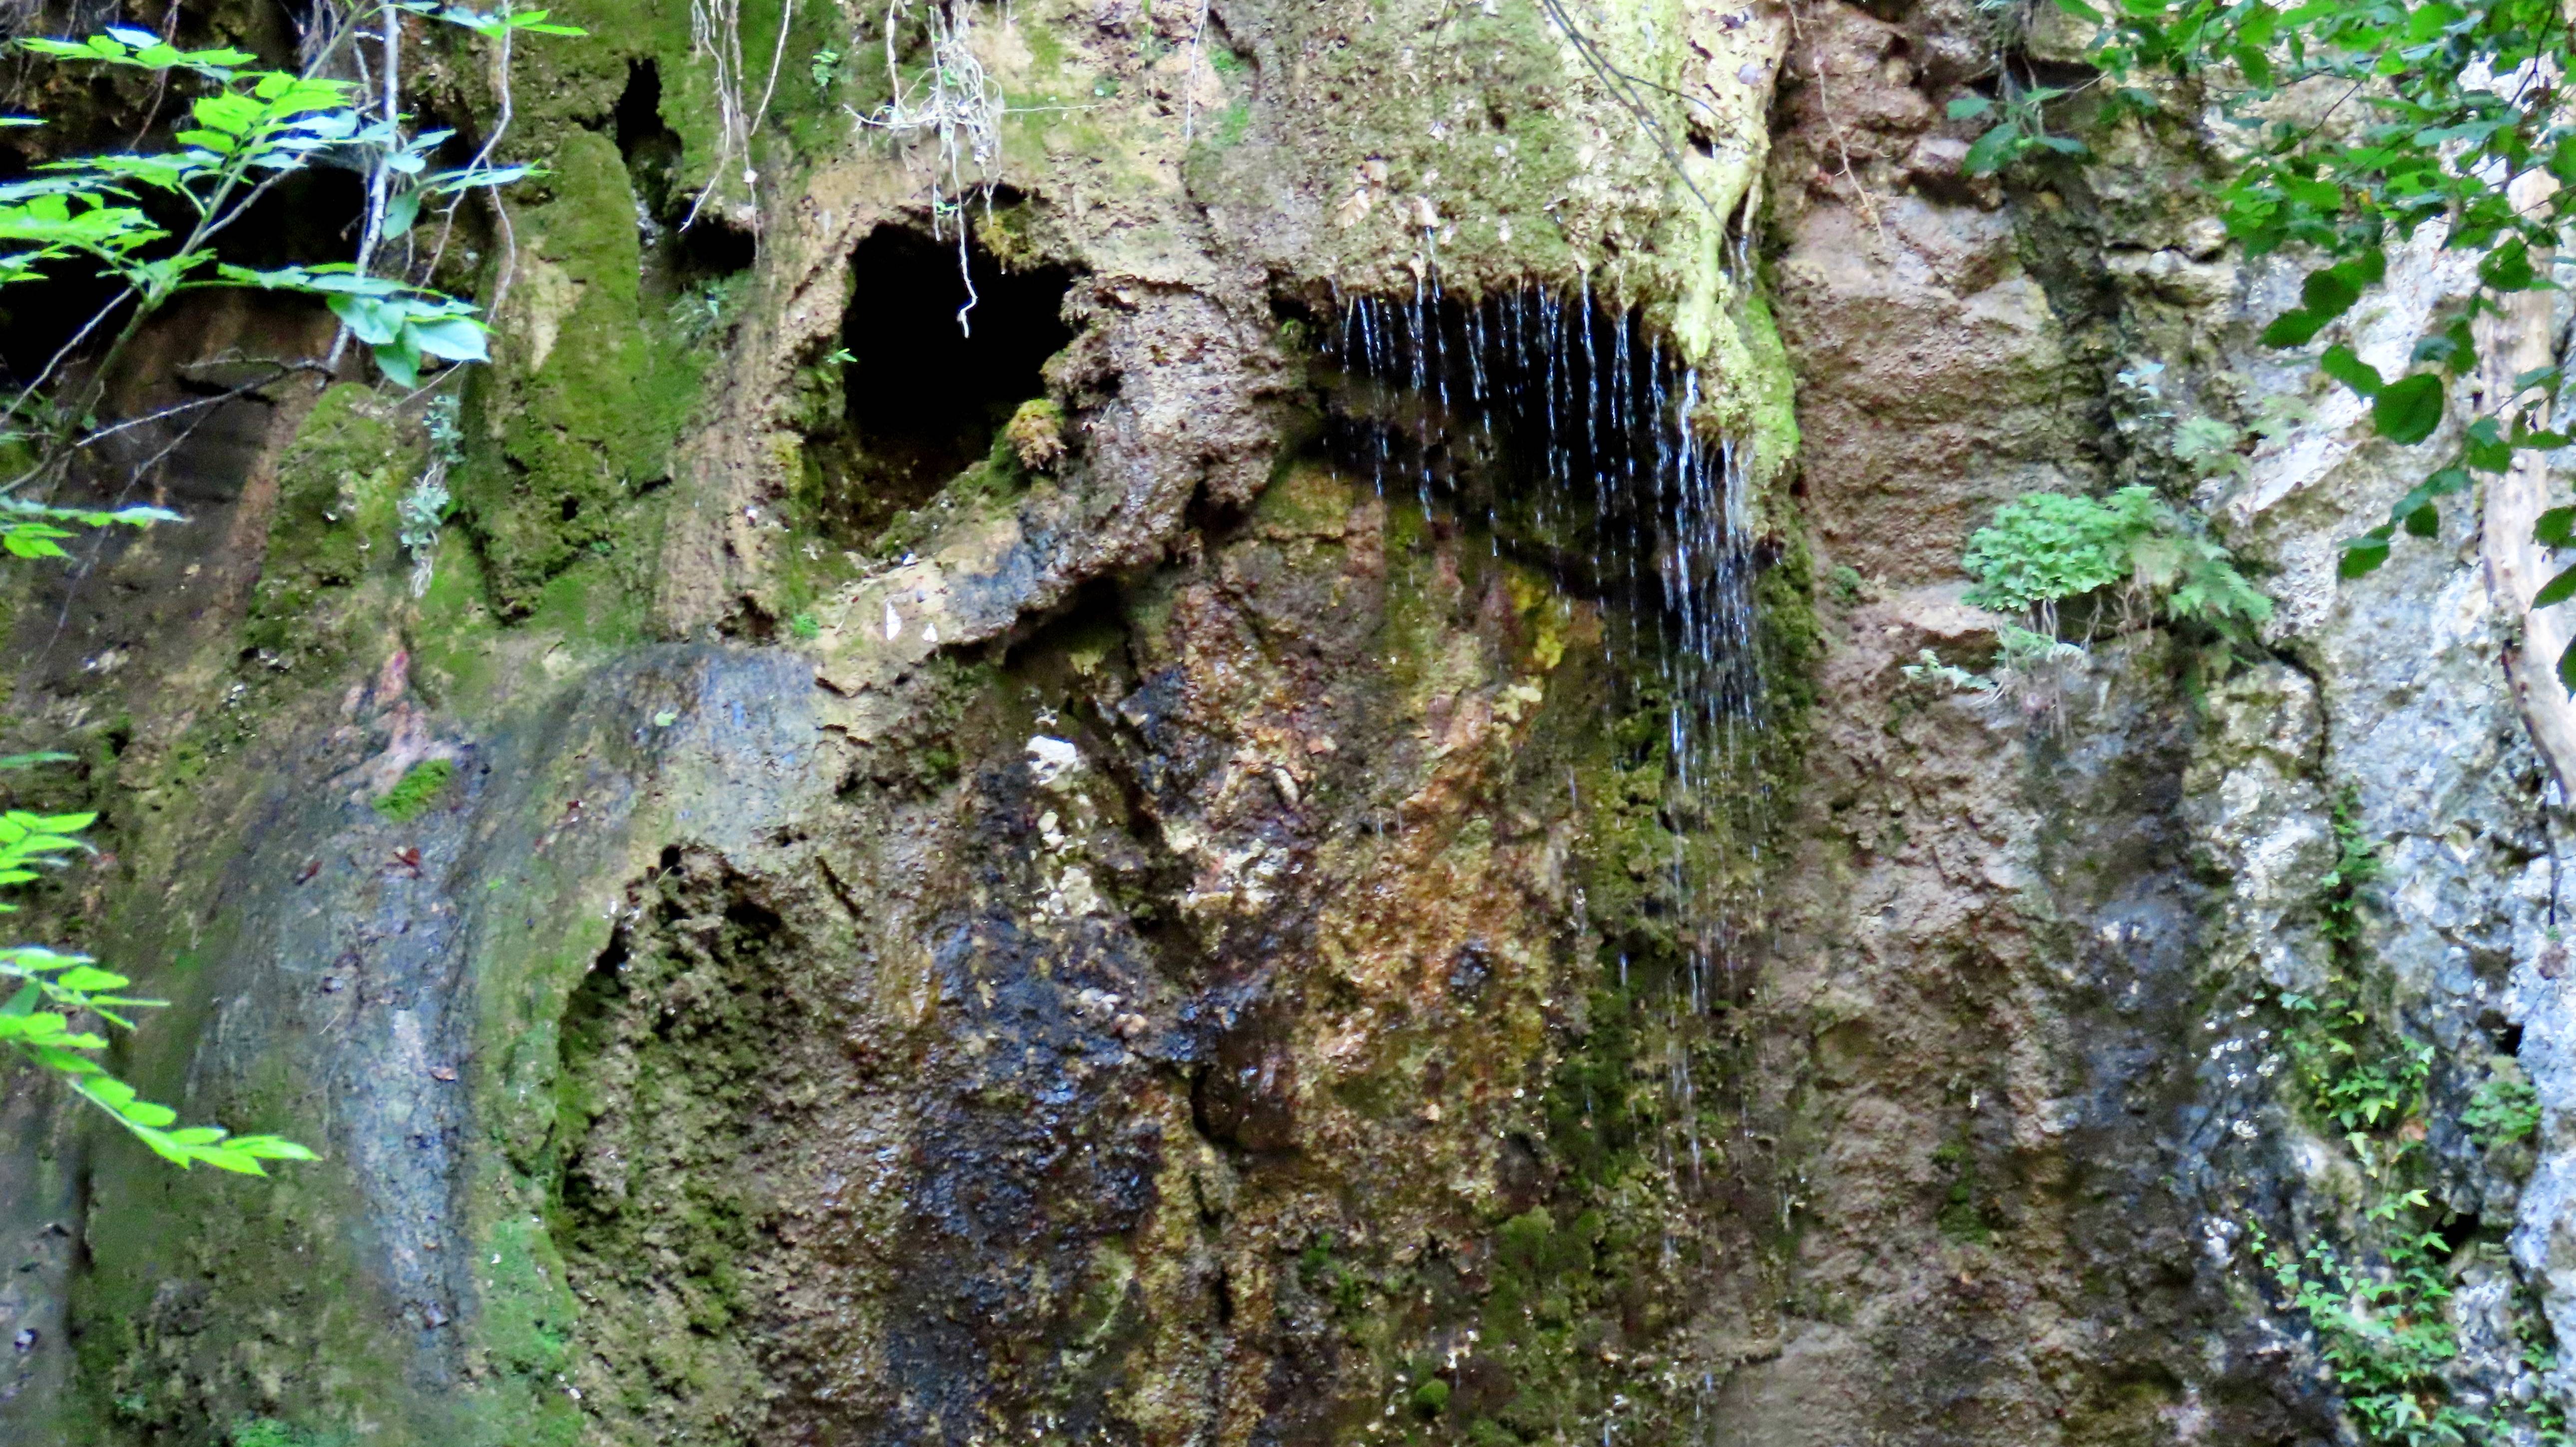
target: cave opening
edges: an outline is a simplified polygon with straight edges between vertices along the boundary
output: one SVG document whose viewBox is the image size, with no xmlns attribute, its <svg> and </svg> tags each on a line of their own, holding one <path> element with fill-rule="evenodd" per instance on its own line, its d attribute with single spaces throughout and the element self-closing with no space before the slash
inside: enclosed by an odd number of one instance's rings
<svg viewBox="0 0 2576 1447">
<path fill-rule="evenodd" d="M 629 60 L 625 84 L 610 114 L 610 132 L 625 164 L 638 209 L 644 290 L 648 296 L 667 302 L 694 288 L 746 272 L 757 257 L 757 239 L 726 221 L 714 207 L 698 211 L 690 177 L 683 174 L 684 142 L 662 115 L 663 84 L 656 61 L 647 57 Z"/>
<path fill-rule="evenodd" d="M 838 359 L 841 405 L 836 417 L 819 418 L 808 454 L 808 500 L 820 529 L 852 546 L 868 544 L 896 515 L 921 506 L 993 453 L 996 439 L 1019 405 L 1045 396 L 1044 364 L 1077 335 L 1062 313 L 1075 274 L 1063 265 L 1007 266 L 981 246 L 968 246 L 962 269 L 957 245 L 887 225 L 872 232 L 852 255 L 853 291 L 841 328 Z"/>
</svg>

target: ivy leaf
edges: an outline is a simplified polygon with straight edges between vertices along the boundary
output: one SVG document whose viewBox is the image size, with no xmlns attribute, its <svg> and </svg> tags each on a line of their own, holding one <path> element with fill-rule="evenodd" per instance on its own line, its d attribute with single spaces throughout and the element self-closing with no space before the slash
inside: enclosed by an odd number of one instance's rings
<svg viewBox="0 0 2576 1447">
<path fill-rule="evenodd" d="M 2374 530 L 2373 533 L 2344 541 L 2338 567 L 2339 577 L 2353 579 L 2365 576 L 2385 563 L 2392 548 L 2388 530 Z"/>
<path fill-rule="evenodd" d="M 2387 384 L 2376 368 L 2360 360 L 2351 347 L 2344 344 L 2336 344 L 2325 351 L 2319 362 L 2319 369 L 2365 398 L 2375 398 Z"/>
<path fill-rule="evenodd" d="M 2016 123 L 2007 121 L 1988 132 L 1972 145 L 1962 163 L 1965 173 L 1972 176 L 1982 176 L 1994 173 L 2010 162 L 2016 153 L 2022 133 Z"/>
<path fill-rule="evenodd" d="M 2312 272 L 2302 283 L 2303 309 L 2322 320 L 2330 320 L 2348 310 L 2359 299 L 2361 287 L 2339 265 Z"/>
<path fill-rule="evenodd" d="M 2265 346 L 2285 349 L 2305 346 L 2332 319 L 2295 309 L 2276 317 L 2259 336 Z"/>
<path fill-rule="evenodd" d="M 2576 506 L 2561 506 L 2544 511 L 2534 523 L 2534 540 L 2553 547 L 2576 546 Z"/>
<path fill-rule="evenodd" d="M 2562 571 L 2542 586 L 2534 595 L 2529 605 L 2531 611 L 2553 606 L 2576 595 L 2576 567 L 2571 567 Z"/>
<path fill-rule="evenodd" d="M 2373 405 L 2374 426 L 2379 435 L 2397 443 L 2410 445 L 2428 438 L 2439 427 L 2444 412 L 2445 390 L 2441 376 L 2435 373 L 2417 373 L 2385 385 L 2375 397 Z"/>
</svg>

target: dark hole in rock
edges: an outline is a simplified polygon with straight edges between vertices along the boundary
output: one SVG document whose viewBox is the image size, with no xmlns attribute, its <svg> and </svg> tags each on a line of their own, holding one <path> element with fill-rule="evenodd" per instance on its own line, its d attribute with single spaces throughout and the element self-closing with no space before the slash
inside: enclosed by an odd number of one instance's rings
<svg viewBox="0 0 2576 1447">
<path fill-rule="evenodd" d="M 817 418 L 806 500 L 820 530 L 850 546 L 868 545 L 898 513 L 921 506 L 995 452 L 996 438 L 1019 405 L 1044 396 L 1043 364 L 1076 336 L 1062 312 L 1074 273 L 1057 265 L 1010 270 L 979 247 L 969 248 L 963 276 L 956 246 L 888 226 L 871 233 L 853 255 L 854 292 L 841 332 L 843 405 L 838 418 Z M 974 305 L 959 324 L 972 279 Z"/>
<path fill-rule="evenodd" d="M 663 87 L 656 61 L 646 58 L 629 61 L 627 81 L 611 114 L 612 131 L 639 205 L 646 294 L 666 300 L 690 287 L 746 270 L 756 257 L 757 243 L 751 235 L 727 224 L 712 206 L 691 217 L 697 189 L 710 178 L 681 172 L 685 149 L 681 138 L 664 120 L 661 107 Z"/>
<path fill-rule="evenodd" d="M 2454 1214 L 2437 1228 L 2447 1255 L 2456 1255 L 2478 1239 L 2484 1225 L 2481 1215 L 2474 1212 Z"/>
</svg>

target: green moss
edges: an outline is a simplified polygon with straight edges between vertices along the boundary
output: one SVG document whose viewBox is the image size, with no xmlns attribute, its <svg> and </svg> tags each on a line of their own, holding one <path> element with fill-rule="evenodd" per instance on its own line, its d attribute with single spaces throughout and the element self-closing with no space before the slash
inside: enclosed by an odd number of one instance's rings
<svg viewBox="0 0 2576 1447">
<path fill-rule="evenodd" d="M 557 155 L 552 198 L 519 223 L 526 255 L 513 303 L 516 342 L 474 390 L 467 427 L 467 463 L 455 485 L 462 513 L 488 571 L 494 604 L 509 618 L 529 613 L 545 585 L 585 558 L 634 550 L 631 510 L 636 496 L 667 478 L 673 442 L 701 387 L 704 351 L 648 324 L 641 296 L 635 199 L 623 160 L 609 139 L 583 130 L 567 136 Z"/>
<path fill-rule="evenodd" d="M 399 822 L 410 822 L 423 814 L 451 781 L 455 772 L 454 762 L 444 759 L 431 759 L 413 766 L 386 794 L 374 801 L 374 808 L 386 818 Z"/>
<path fill-rule="evenodd" d="M 366 387 L 344 383 L 325 391 L 278 463 L 278 499 L 264 562 L 243 636 L 246 648 L 267 654 L 271 667 L 322 673 L 341 662 L 350 644 L 347 592 L 374 574 L 389 573 L 400 565 L 396 503 L 424 461 L 419 447 L 406 438 L 383 403 Z"/>
</svg>

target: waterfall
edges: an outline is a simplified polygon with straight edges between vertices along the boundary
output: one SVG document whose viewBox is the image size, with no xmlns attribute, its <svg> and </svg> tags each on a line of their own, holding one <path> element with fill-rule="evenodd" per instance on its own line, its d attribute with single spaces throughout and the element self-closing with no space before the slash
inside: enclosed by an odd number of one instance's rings
<svg viewBox="0 0 2576 1447">
<path fill-rule="evenodd" d="M 1593 600 L 1603 616 L 1604 661 L 1625 696 L 1612 700 L 1614 712 L 1660 709 L 1665 778 L 1662 818 L 1672 834 L 1694 843 L 1673 853 L 1666 884 L 1687 954 L 1664 1009 L 1672 1052 L 1662 1068 L 1678 1138 L 1667 1130 L 1667 1167 L 1696 1181 L 1704 1156 L 1685 1041 L 1705 1033 L 1689 1026 L 1731 996 L 1736 930 L 1724 891 L 1754 833 L 1752 770 L 1762 702 L 1752 590 L 1756 572 L 1748 458 L 1736 442 L 1702 430 L 1705 379 L 1660 342 L 1638 310 L 1605 304 L 1586 280 L 1571 288 L 1533 286 L 1468 298 L 1445 293 L 1435 269 L 1422 268 L 1409 295 L 1337 297 L 1323 349 L 1347 393 L 1327 419 L 1327 447 L 1340 465 L 1364 474 L 1380 493 L 1459 520 L 1481 519 L 1496 554 L 1508 550 L 1549 574 L 1562 594 Z M 1629 961 L 1621 952 L 1616 967 L 1624 994 Z"/>
</svg>

